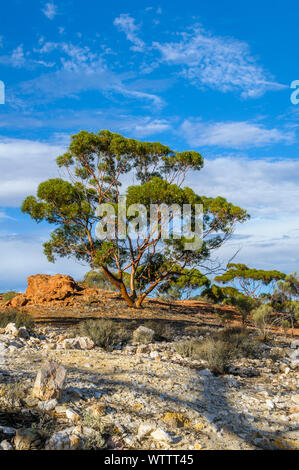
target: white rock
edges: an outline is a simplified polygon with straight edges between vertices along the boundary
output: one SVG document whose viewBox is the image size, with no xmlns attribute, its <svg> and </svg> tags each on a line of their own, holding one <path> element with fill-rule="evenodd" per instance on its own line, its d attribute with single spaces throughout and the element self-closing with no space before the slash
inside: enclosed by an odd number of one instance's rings
<svg viewBox="0 0 299 470">
<path fill-rule="evenodd" d="M 52 399 L 50 400 L 42 401 L 38 403 L 38 408 L 44 411 L 50 411 L 54 409 L 57 405 L 58 403 L 56 399 Z"/>
<path fill-rule="evenodd" d="M 8 451 L 9 450 L 13 450 L 13 448 L 11 444 L 6 440 L 3 440 L 0 444 L 0 450 Z"/>
<path fill-rule="evenodd" d="M 139 439 L 141 439 L 145 437 L 151 433 L 154 429 L 154 425 L 152 425 L 148 423 L 142 423 L 139 425 L 137 437 Z"/>
<path fill-rule="evenodd" d="M 151 329 L 143 326 L 139 326 L 133 333 L 133 339 L 136 343 L 137 342 L 149 343 L 153 341 L 155 334 L 155 332 Z"/>
<path fill-rule="evenodd" d="M 18 336 L 18 333 L 19 331 L 15 324 L 16 323 L 9 323 L 5 328 L 5 334 L 16 336 Z"/>
<path fill-rule="evenodd" d="M 151 433 L 151 437 L 157 441 L 168 443 L 174 442 L 173 441 L 173 439 L 171 435 L 162 429 L 160 428 L 157 429 Z"/>
</svg>

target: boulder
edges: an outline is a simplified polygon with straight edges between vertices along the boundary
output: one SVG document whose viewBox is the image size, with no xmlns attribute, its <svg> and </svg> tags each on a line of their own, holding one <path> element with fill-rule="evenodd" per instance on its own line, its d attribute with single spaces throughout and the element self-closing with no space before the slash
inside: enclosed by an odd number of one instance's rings
<svg viewBox="0 0 299 470">
<path fill-rule="evenodd" d="M 16 326 L 15 323 L 8 323 L 6 327 L 5 328 L 5 334 L 11 335 L 17 337 L 19 332 L 19 330 Z"/>
<path fill-rule="evenodd" d="M 154 340 L 155 332 L 151 329 L 143 326 L 139 326 L 133 333 L 133 341 L 139 343 L 149 343 L 153 341 Z"/>
<path fill-rule="evenodd" d="M 66 375 L 66 369 L 62 365 L 57 362 L 53 361 L 46 361 L 42 366 L 37 375 L 34 386 L 32 394 L 33 397 L 42 400 L 59 399 L 62 393 L 63 387 L 65 381 Z"/>
<path fill-rule="evenodd" d="M 38 274 L 38 275 L 29 276 L 27 279 L 27 285 L 26 296 L 28 300 L 29 298 L 31 303 L 37 303 L 48 302 L 52 301 L 63 300 L 69 297 L 82 290 L 82 289 L 74 280 L 71 276 L 57 274 L 53 276 L 49 275 L 42 275 Z"/>
<path fill-rule="evenodd" d="M 88 337 L 77 337 L 73 338 L 68 338 L 66 339 L 62 342 L 63 348 L 68 349 L 91 350 L 94 346 L 94 342 Z"/>
<path fill-rule="evenodd" d="M 28 300 L 25 294 L 20 294 L 16 296 L 9 302 L 9 305 L 14 308 L 16 308 L 24 306 L 28 303 Z"/>
</svg>

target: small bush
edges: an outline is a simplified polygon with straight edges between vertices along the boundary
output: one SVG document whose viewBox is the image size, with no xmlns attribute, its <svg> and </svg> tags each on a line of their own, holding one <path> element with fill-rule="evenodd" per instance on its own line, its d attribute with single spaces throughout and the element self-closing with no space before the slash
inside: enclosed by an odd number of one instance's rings
<svg viewBox="0 0 299 470">
<path fill-rule="evenodd" d="M 150 320 L 144 324 L 145 327 L 150 329 L 154 331 L 155 333 L 155 340 L 159 341 L 160 340 L 170 340 L 173 338 L 174 334 L 174 329 L 168 324 L 166 324 L 160 321 Z"/>
<path fill-rule="evenodd" d="M 28 331 L 32 331 L 34 328 L 34 321 L 31 316 L 27 313 L 25 312 L 21 312 L 17 310 L 13 309 L 5 312 L 1 312 L 0 315 L 0 328 L 4 328 L 10 323 L 15 323 L 16 327 L 19 328 L 23 326 L 25 326 L 26 327 Z"/>
<path fill-rule="evenodd" d="M 226 372 L 231 361 L 238 358 L 245 357 L 257 357 L 260 350 L 258 342 L 254 339 L 250 337 L 246 330 L 239 328 L 229 328 L 221 331 L 202 341 L 194 340 L 183 341 L 176 343 L 175 348 L 178 353 L 184 357 L 189 357 L 193 359 L 200 359 L 206 361 L 210 370 L 217 374 L 222 374 Z"/>
<path fill-rule="evenodd" d="M 2 302 L 4 303 L 12 300 L 14 297 L 18 295 L 18 293 L 14 291 L 9 291 L 7 292 L 2 295 Z"/>
<path fill-rule="evenodd" d="M 123 343 L 127 342 L 129 338 L 129 333 L 124 329 L 120 327 L 117 323 L 110 320 L 102 319 L 98 320 L 89 320 L 85 321 L 80 324 L 79 329 L 80 335 L 84 336 L 88 336 L 95 344 L 95 345 L 103 348 L 107 350 L 111 350 L 116 344 Z"/>
</svg>

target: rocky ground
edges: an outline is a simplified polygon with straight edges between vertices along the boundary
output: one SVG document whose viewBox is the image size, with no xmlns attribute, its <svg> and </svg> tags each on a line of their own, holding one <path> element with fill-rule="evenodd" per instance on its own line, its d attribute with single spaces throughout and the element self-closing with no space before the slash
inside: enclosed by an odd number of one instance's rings
<svg viewBox="0 0 299 470">
<path fill-rule="evenodd" d="M 17 328 L 12 323 L 0 331 L 0 448 L 4 450 L 15 449 L 73 449 L 84 448 L 139 449 L 299 449 L 299 392 L 298 387 L 299 341 L 279 337 L 266 344 L 262 344 L 259 359 L 236 359 L 226 375 L 213 375 L 205 362 L 180 356 L 176 350 L 176 342 L 191 339 L 187 328 L 177 333 L 168 341 L 155 341 L 153 337 L 148 344 L 139 344 L 133 339 L 125 346 L 117 345 L 109 352 L 93 345 L 92 341 L 65 327 L 38 326 L 31 335 L 25 328 Z M 191 331 L 201 339 L 210 333 L 208 328 L 204 331 Z M 50 363 L 52 370 L 45 372 Z"/>
</svg>

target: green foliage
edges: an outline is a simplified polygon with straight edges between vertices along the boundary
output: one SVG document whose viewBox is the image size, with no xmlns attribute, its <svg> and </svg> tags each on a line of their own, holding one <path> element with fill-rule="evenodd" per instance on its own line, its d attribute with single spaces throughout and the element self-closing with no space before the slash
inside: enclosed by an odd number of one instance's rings
<svg viewBox="0 0 299 470">
<path fill-rule="evenodd" d="M 117 289 L 107 278 L 102 272 L 93 270 L 86 273 L 83 279 L 83 283 L 87 285 L 88 287 L 92 287 L 105 290 L 117 291 Z"/>
<path fill-rule="evenodd" d="M 25 312 L 21 312 L 15 309 L 0 312 L 0 328 L 4 328 L 10 323 L 15 323 L 16 327 L 18 328 L 22 327 L 26 327 L 28 331 L 33 331 L 34 327 L 34 321 L 32 317 L 27 313 Z"/>
<path fill-rule="evenodd" d="M 173 272 L 167 281 L 161 285 L 159 289 L 159 293 L 164 294 L 166 298 L 179 299 L 183 297 L 191 298 L 190 297 L 193 290 L 203 288 L 203 287 L 207 288 L 210 284 L 210 280 L 197 269 L 182 269 L 179 265 L 177 268 L 177 272 L 175 272 L 175 267 L 173 267 Z"/>
<path fill-rule="evenodd" d="M 231 263 L 227 266 L 228 270 L 223 274 L 215 277 L 215 281 L 224 284 L 232 283 L 237 282 L 239 288 L 245 295 L 250 296 L 258 297 L 260 290 L 263 286 L 268 286 L 268 288 L 276 282 L 285 278 L 286 275 L 276 270 L 268 271 L 249 268 L 243 264 L 239 264 Z"/>
<path fill-rule="evenodd" d="M 273 310 L 271 306 L 263 304 L 253 310 L 252 314 L 252 318 L 256 327 L 259 331 L 262 336 L 263 339 L 267 339 L 268 331 L 269 327 L 271 324 L 271 314 Z"/>
<path fill-rule="evenodd" d="M 101 319 L 99 320 L 88 320 L 81 323 L 80 322 L 79 331 L 82 336 L 88 336 L 95 344 L 97 346 L 101 347 L 106 350 L 112 350 L 115 345 L 118 344 L 128 342 L 129 334 L 120 327 L 117 323 L 110 320 Z"/>
<path fill-rule="evenodd" d="M 176 152 L 158 142 L 143 142 L 133 139 L 128 139 L 121 135 L 107 130 L 101 130 L 97 133 L 83 131 L 73 135 L 67 152 L 57 158 L 57 165 L 66 172 L 67 180 L 56 178 L 41 183 L 38 188 L 36 197 L 28 196 L 22 204 L 22 211 L 38 222 L 45 221 L 55 226 L 50 238 L 44 245 L 44 252 L 51 263 L 60 257 L 75 258 L 80 262 L 88 264 L 93 271 L 100 268 L 109 281 L 120 291 L 129 306 L 140 306 L 146 296 L 165 283 L 165 293 L 171 287 L 168 283 L 173 283 L 186 290 L 208 285 L 200 273 L 189 276 L 191 270 L 202 264 L 209 258 L 211 251 L 221 246 L 233 232 L 235 225 L 249 219 L 246 211 L 230 203 L 221 197 L 209 198 L 198 195 L 189 187 L 181 187 L 188 170 L 200 171 L 203 166 L 203 157 L 196 151 Z M 195 250 L 185 250 L 185 241 L 191 241 L 191 235 L 177 239 L 172 235 L 166 241 L 162 236 L 163 220 L 160 216 L 155 230 L 151 227 L 147 227 L 147 233 L 139 236 L 138 242 L 132 242 L 130 229 L 133 222 L 133 215 L 129 216 L 126 223 L 127 235 L 125 239 L 119 236 L 120 221 L 117 214 L 121 203 L 120 197 L 121 180 L 123 176 L 134 169 L 138 184 L 129 187 L 126 192 L 127 208 L 132 204 L 144 204 L 149 217 L 151 204 L 178 204 L 181 208 L 182 204 L 203 204 L 203 245 Z M 103 218 L 97 214 L 97 207 L 107 210 L 106 202 L 111 204 L 116 211 L 114 218 L 116 225 L 115 240 L 111 231 L 107 228 L 105 240 L 97 238 L 95 232 L 96 224 Z M 195 217 L 193 213 L 190 221 L 194 231 Z"/>
<path fill-rule="evenodd" d="M 9 292 L 5 292 L 2 296 L 2 302 L 4 303 L 8 301 L 11 301 L 14 297 L 18 295 L 18 293 L 14 291 L 7 291 Z"/>
<path fill-rule="evenodd" d="M 240 294 L 231 297 L 228 302 L 231 305 L 237 308 L 239 311 L 241 315 L 242 319 L 242 323 L 245 324 L 248 317 L 250 313 L 257 305 L 258 301 L 249 296 L 243 295 L 244 294 Z"/>
</svg>

